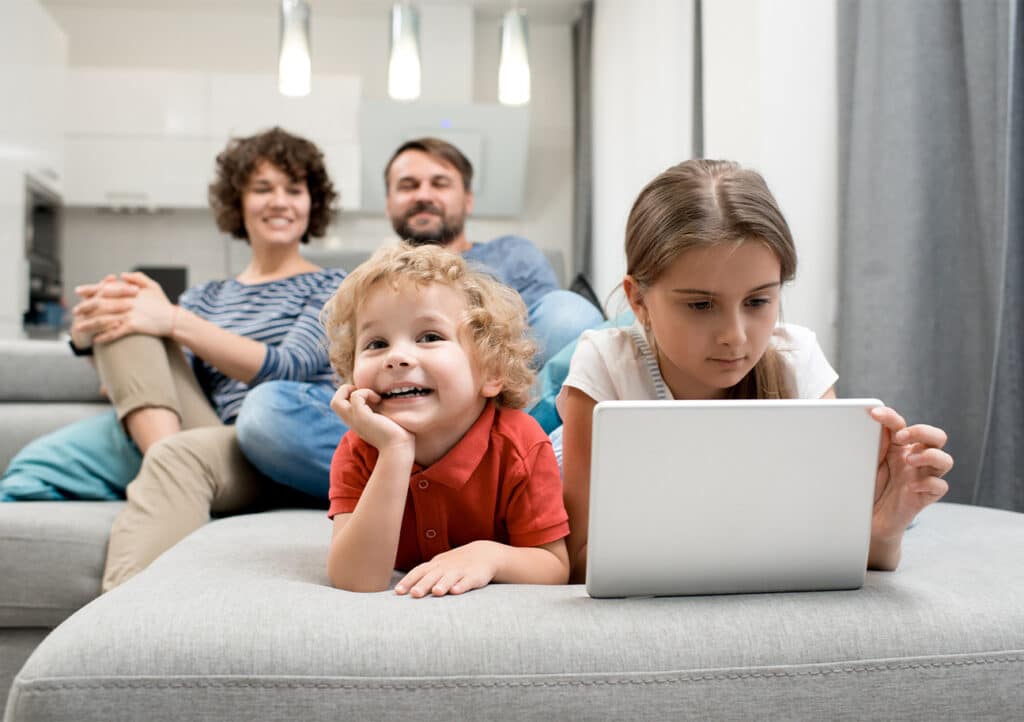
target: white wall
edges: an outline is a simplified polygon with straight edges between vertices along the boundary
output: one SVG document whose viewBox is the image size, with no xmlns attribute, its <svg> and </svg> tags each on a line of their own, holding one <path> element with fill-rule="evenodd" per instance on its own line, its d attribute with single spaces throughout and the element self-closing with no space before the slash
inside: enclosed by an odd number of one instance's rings
<svg viewBox="0 0 1024 722">
<path fill-rule="evenodd" d="M 702 3 L 703 37 L 704 156 L 735 160 L 762 171 L 793 230 L 799 256 L 798 279 L 784 291 L 784 318 L 814 329 L 828 357 L 835 360 L 835 331 L 837 228 L 837 117 L 835 0 L 716 0 Z M 642 186 L 667 167 L 691 157 L 693 3 L 686 1 L 658 0 L 642 3 L 625 0 L 598 0 L 595 6 L 593 73 L 594 101 L 594 198 L 595 288 L 602 298 L 620 282 L 624 270 L 623 237 L 629 208 Z"/>
<path fill-rule="evenodd" d="M 0 176 L 0 339 L 21 335 L 22 317 L 28 302 L 28 266 L 24 249 L 25 177 L 28 173 L 49 187 L 59 189 L 62 166 L 62 131 L 59 123 L 63 115 L 63 76 L 67 53 L 66 40 L 59 27 L 36 0 L 4 0 L 0 13 Z"/>
<path fill-rule="evenodd" d="M 276 72 L 277 3 L 268 2 L 213 11 L 139 9 L 53 2 L 47 4 L 68 35 L 70 66 L 144 67 L 233 72 Z M 530 42 L 533 88 L 527 186 L 522 216 L 508 219 L 471 219 L 467 227 L 471 239 L 483 241 L 509 232 L 526 236 L 544 248 L 560 249 L 570 259 L 573 173 L 572 56 L 571 25 L 567 22 L 531 23 Z M 119 215 L 75 208 L 68 213 L 65 228 L 65 288 L 69 288 L 101 266 L 105 269 L 155 263 L 167 255 L 166 245 L 180 244 L 174 256 L 192 267 L 191 281 L 225 274 L 208 248 L 225 244 L 206 212 L 174 211 L 152 215 Z M 314 79 L 317 72 L 361 75 L 364 98 L 385 99 L 389 15 L 386 7 L 372 14 L 343 16 L 320 11 L 314 4 L 311 24 Z M 476 20 L 472 46 L 474 59 L 473 102 L 497 102 L 498 20 Z M 330 231 L 330 242 L 370 249 L 395 240 L 389 224 L 382 217 L 345 213 Z M 107 258 L 98 257 L 95 248 L 103 248 Z"/>
<path fill-rule="evenodd" d="M 652 0 L 642 3 L 625 0 L 600 0 L 595 4 L 592 69 L 593 115 L 593 203 L 594 289 L 603 301 L 620 282 L 625 271 L 623 240 L 627 215 L 637 194 L 645 184 L 664 169 L 692 156 L 693 72 L 693 3 L 689 0 Z M 621 296 L 615 297 L 608 306 L 612 315 L 620 309 Z"/>
<path fill-rule="evenodd" d="M 793 232 L 799 258 L 797 280 L 784 290 L 784 319 L 814 329 L 827 356 L 836 364 L 836 266 L 838 235 L 838 124 L 836 10 L 835 0 L 717 0 L 703 3 L 704 35 L 704 102 L 705 156 L 732 159 L 761 171 L 774 194 Z"/>
</svg>

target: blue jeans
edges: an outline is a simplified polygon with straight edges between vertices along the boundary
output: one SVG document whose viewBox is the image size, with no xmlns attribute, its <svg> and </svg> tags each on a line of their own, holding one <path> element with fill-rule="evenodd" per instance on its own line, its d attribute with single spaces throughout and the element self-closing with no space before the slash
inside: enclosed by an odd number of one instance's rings
<svg viewBox="0 0 1024 722">
<path fill-rule="evenodd" d="M 528 323 L 540 347 L 538 357 L 538 367 L 542 367 L 565 346 L 576 340 L 583 331 L 596 327 L 604 321 L 601 312 L 581 295 L 567 290 L 555 290 L 543 296 L 528 309 Z"/>
<path fill-rule="evenodd" d="M 328 499 L 330 466 L 334 451 L 347 428 L 329 406 L 335 390 L 328 385 L 291 381 L 270 381 L 253 387 L 246 395 L 235 423 L 238 442 L 245 456 L 260 472 L 277 482 L 319 499 Z"/>
</svg>

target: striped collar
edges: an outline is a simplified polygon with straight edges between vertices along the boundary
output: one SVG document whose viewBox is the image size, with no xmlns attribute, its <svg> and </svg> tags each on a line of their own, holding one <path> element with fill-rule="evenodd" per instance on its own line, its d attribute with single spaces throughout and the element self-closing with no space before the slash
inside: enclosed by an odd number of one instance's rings
<svg viewBox="0 0 1024 722">
<path fill-rule="evenodd" d="M 637 322 L 627 329 L 631 337 L 640 353 L 643 362 L 653 383 L 658 400 L 671 400 L 667 385 L 660 372 L 656 355 L 652 349 L 644 331 Z"/>
</svg>

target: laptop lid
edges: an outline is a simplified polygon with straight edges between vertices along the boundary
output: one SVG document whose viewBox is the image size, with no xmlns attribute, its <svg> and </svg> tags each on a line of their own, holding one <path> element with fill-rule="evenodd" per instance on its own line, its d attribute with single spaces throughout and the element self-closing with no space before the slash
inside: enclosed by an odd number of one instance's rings
<svg viewBox="0 0 1024 722">
<path fill-rule="evenodd" d="M 587 592 L 592 596 L 684 595 L 858 588 L 864 583 L 881 428 L 867 410 L 883 404 L 877 399 L 823 399 L 813 400 L 699 401 L 615 401 L 596 404 L 593 425 L 587 570 Z"/>
</svg>

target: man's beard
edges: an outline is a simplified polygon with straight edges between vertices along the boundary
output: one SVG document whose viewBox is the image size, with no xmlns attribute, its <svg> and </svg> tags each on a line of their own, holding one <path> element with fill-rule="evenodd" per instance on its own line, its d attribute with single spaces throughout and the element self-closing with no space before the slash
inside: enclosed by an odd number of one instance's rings
<svg viewBox="0 0 1024 722">
<path fill-rule="evenodd" d="M 433 204 L 425 201 L 419 201 L 400 218 L 392 220 L 393 229 L 403 240 L 415 246 L 426 245 L 432 245 L 447 246 L 463 233 L 464 225 L 464 218 L 458 218 L 450 223 L 441 210 Z M 436 215 L 440 218 L 441 222 L 437 228 L 417 230 L 412 227 L 409 222 L 411 218 L 421 212 L 428 212 Z"/>
</svg>

